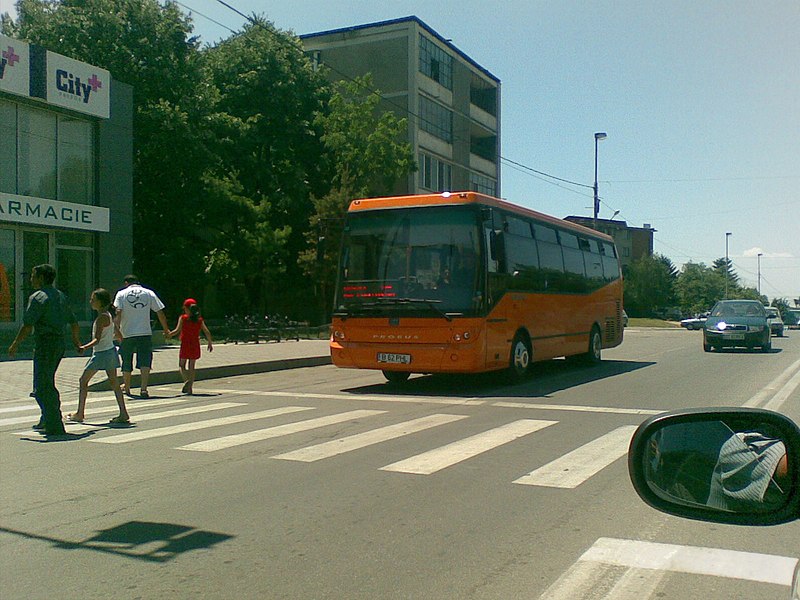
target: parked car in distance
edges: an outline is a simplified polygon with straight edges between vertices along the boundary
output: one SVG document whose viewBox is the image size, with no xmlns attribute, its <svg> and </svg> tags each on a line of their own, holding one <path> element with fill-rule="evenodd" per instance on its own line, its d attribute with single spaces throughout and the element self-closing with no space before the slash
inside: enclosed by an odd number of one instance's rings
<svg viewBox="0 0 800 600">
<path fill-rule="evenodd" d="M 784 322 L 781 317 L 780 313 L 777 308 L 773 307 L 766 307 L 767 319 L 772 335 L 779 337 L 783 337 L 784 333 Z"/>
<path fill-rule="evenodd" d="M 707 319 L 709 313 L 702 313 L 686 319 L 680 320 L 680 325 L 688 330 L 698 330 L 702 329 Z"/>
<path fill-rule="evenodd" d="M 768 410 L 743 408 L 710 408 L 676 411 L 653 416 L 641 424 L 633 435 L 628 452 L 628 465 L 630 477 L 636 492 L 647 504 L 664 513 L 684 518 L 715 523 L 750 526 L 768 526 L 800 520 L 800 428 L 786 416 Z M 800 561 L 795 568 L 789 599 L 800 600 Z"/>
<path fill-rule="evenodd" d="M 628 325 L 628 316 L 625 310 L 623 309 L 622 313 L 623 327 L 627 327 Z"/>
<path fill-rule="evenodd" d="M 714 305 L 703 327 L 703 348 L 705 352 L 719 350 L 724 347 L 745 347 L 751 350 L 757 346 L 764 352 L 769 352 L 771 348 L 771 335 L 768 323 L 766 310 L 762 303 L 754 300 L 721 300 Z"/>
</svg>

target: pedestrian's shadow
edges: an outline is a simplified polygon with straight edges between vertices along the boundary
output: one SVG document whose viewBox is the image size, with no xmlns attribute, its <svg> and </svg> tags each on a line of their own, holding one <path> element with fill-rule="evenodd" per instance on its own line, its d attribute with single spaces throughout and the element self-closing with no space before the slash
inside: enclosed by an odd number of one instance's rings
<svg viewBox="0 0 800 600">
<path fill-rule="evenodd" d="M 64 434 L 56 435 L 40 435 L 42 436 L 37 438 L 29 437 L 21 437 L 20 440 L 38 443 L 46 443 L 69 442 L 80 441 L 94 435 L 95 431 L 94 430 L 76 434 L 68 432 Z"/>
</svg>

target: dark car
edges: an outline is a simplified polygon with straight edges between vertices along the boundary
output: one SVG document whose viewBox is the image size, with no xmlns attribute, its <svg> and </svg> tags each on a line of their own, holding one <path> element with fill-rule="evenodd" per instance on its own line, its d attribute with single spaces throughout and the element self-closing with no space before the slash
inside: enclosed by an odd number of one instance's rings
<svg viewBox="0 0 800 600">
<path fill-rule="evenodd" d="M 718 350 L 724 347 L 745 347 L 751 350 L 758 346 L 764 352 L 769 352 L 771 348 L 771 334 L 767 319 L 766 309 L 761 302 L 750 300 L 723 300 L 716 303 L 707 319 L 703 329 L 703 347 L 704 351 Z"/>
</svg>

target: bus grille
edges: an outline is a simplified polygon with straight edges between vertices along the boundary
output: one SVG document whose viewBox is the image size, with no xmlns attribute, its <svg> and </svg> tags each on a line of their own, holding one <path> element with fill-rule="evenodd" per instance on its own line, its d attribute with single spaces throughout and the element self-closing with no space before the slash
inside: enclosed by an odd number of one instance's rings
<svg viewBox="0 0 800 600">
<path fill-rule="evenodd" d="M 605 341 L 611 343 L 615 342 L 617 340 L 619 333 L 622 319 L 621 312 L 621 303 L 617 300 L 616 305 L 615 316 L 611 318 L 607 318 L 605 324 Z"/>
</svg>

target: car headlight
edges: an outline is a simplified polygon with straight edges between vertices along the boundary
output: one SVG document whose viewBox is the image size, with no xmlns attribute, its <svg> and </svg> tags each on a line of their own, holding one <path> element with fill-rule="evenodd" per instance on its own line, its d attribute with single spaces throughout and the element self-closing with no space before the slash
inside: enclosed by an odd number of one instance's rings
<svg viewBox="0 0 800 600">
<path fill-rule="evenodd" d="M 715 325 L 716 329 L 720 331 L 724 331 L 727 327 L 728 326 L 726 322 L 722 321 L 720 321 Z"/>
</svg>

